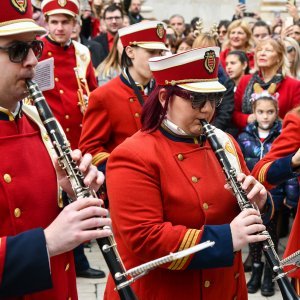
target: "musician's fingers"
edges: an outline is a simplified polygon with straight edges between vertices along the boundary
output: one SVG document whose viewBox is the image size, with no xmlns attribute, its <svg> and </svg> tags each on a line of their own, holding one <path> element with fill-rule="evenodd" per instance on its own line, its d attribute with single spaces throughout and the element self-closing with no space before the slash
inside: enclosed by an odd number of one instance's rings
<svg viewBox="0 0 300 300">
<path fill-rule="evenodd" d="M 247 235 L 251 235 L 256 234 L 265 230 L 266 230 L 266 229 L 265 225 L 261 224 L 253 224 L 248 226 L 247 226 L 245 230 L 245 233 L 246 231 Z"/>
<path fill-rule="evenodd" d="M 82 154 L 80 150 L 78 149 L 74 149 L 76 150 L 72 150 L 71 155 L 72 159 L 77 162 L 81 160 L 82 158 Z"/>
<path fill-rule="evenodd" d="M 103 201 L 101 199 L 95 198 L 78 198 L 77 201 L 72 202 L 72 203 L 65 207 L 65 209 L 70 210 L 70 209 L 79 211 L 87 207 L 93 206 L 97 207 L 101 207 L 99 206 L 103 205 Z"/>
<path fill-rule="evenodd" d="M 248 199 L 250 199 L 250 200 L 257 196 L 258 196 L 262 199 L 266 197 L 267 196 L 267 192 L 264 186 L 258 182 L 257 181 L 249 191 L 247 195 Z"/>
<path fill-rule="evenodd" d="M 105 229 L 94 230 L 90 230 L 82 231 L 80 235 L 80 240 L 85 241 L 90 240 L 107 237 L 107 236 L 112 235 L 112 233 L 110 229 L 105 228 Z"/>
<path fill-rule="evenodd" d="M 243 218 L 243 219 L 248 217 L 252 215 L 257 216 L 259 216 L 259 212 L 256 209 L 252 208 L 248 208 L 250 209 L 245 209 L 241 212 L 240 212 L 239 216 Z"/>
<path fill-rule="evenodd" d="M 255 224 L 262 224 L 263 221 L 262 220 L 260 215 L 252 214 L 244 218 L 244 223 L 247 227 L 248 226 Z"/>
<path fill-rule="evenodd" d="M 111 221 L 109 218 L 105 218 L 95 217 L 94 218 L 90 218 L 83 221 L 80 224 L 82 230 L 87 230 L 97 228 L 101 228 L 105 226 L 111 226 Z"/>
<path fill-rule="evenodd" d="M 87 207 L 83 209 L 78 212 L 78 217 L 79 215 L 80 220 L 85 220 L 90 218 L 99 217 L 105 217 L 108 215 L 108 211 L 105 209 L 101 207 L 91 206 L 92 207 Z"/>
<path fill-rule="evenodd" d="M 248 243 L 253 243 L 265 241 L 268 237 L 266 235 L 256 234 L 254 235 L 249 235 L 248 238 Z"/>
</svg>

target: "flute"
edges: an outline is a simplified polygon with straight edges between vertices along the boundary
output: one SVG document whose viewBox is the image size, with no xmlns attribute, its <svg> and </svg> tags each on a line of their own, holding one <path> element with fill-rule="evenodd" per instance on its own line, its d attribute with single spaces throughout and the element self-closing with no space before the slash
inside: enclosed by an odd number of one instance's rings
<svg viewBox="0 0 300 300">
<path fill-rule="evenodd" d="M 248 200 L 246 192 L 242 188 L 240 183 L 237 179 L 237 173 L 234 167 L 230 163 L 223 148 L 216 135 L 212 126 L 205 120 L 200 120 L 201 124 L 209 142 L 225 174 L 227 181 L 230 185 L 236 197 L 241 210 L 252 208 L 257 208 Z M 284 300 L 298 300 L 299 298 L 290 281 L 283 270 L 283 266 L 288 265 L 281 262 L 275 250 L 274 244 L 272 240 L 268 231 L 265 230 L 259 234 L 267 235 L 267 240 L 263 241 L 263 248 L 265 256 L 268 262 L 272 268 L 275 274 L 277 275 L 274 280 L 277 280 L 282 296 Z M 290 261 L 287 258 L 286 261 Z M 296 255 L 299 256 L 299 253 Z"/>
</svg>

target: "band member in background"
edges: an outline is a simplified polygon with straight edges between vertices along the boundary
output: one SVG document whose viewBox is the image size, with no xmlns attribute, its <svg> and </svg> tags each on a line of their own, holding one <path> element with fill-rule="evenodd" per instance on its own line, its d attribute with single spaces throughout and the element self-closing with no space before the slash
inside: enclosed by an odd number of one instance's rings
<svg viewBox="0 0 300 300">
<path fill-rule="evenodd" d="M 266 240 L 264 236 L 253 234 L 264 229 L 259 213 L 254 209 L 247 209 L 241 212 L 237 201 L 231 192 L 223 187 L 226 181 L 224 174 L 214 153 L 204 135 L 200 119 L 211 121 L 216 107 L 222 98 L 225 88 L 217 79 L 219 56 L 219 47 L 196 49 L 172 56 L 149 59 L 150 68 L 158 85 L 144 105 L 142 115 L 142 129 L 118 146 L 109 157 L 107 167 L 107 182 L 110 210 L 118 248 L 126 269 L 176 251 L 185 249 L 207 240 L 214 240 L 216 246 L 165 265 L 152 271 L 132 286 L 140 299 L 188 299 L 193 300 L 206 299 L 247 299 L 247 291 L 240 250 L 248 243 Z M 237 178 L 247 192 L 249 201 L 256 203 L 262 210 L 266 202 L 267 193 L 264 187 L 249 174 L 248 170 L 236 142 L 221 130 L 216 130 L 231 154 L 233 165 L 242 171 Z M 112 278 L 109 277 L 106 289 L 105 299 L 117 299 L 114 289 Z M 272 208 L 271 201 L 268 206 Z"/>
<path fill-rule="evenodd" d="M 77 0 L 68 0 L 64 1 L 56 0 L 43 0 L 41 7 L 48 25 L 49 31 L 48 35 L 42 38 L 45 47 L 40 60 L 43 60 L 52 57 L 54 58 L 54 65 L 55 87 L 51 90 L 45 91 L 44 95 L 56 118 L 62 126 L 73 149 L 77 149 L 81 131 L 83 114 L 87 106 L 88 93 L 97 87 L 97 84 L 89 50 L 87 47 L 71 39 L 72 33 L 76 26 L 76 17 L 79 12 L 79 4 Z M 75 248 L 75 253 L 76 271 L 78 276 L 92 278 L 101 278 L 106 276 L 103 271 L 90 268 L 87 258 L 84 254 L 83 247 Z M 73 71 L 76 66 L 77 72 Z"/>
<path fill-rule="evenodd" d="M 269 153 L 261 160 L 256 164 L 252 172 L 257 179 L 269 189 L 290 178 L 300 176 L 300 138 L 299 134 L 300 130 L 300 105 L 298 107 L 289 112 L 284 118 L 282 131 L 280 135 L 274 142 Z M 300 219 L 299 210 L 298 208 L 291 231 L 284 255 L 285 257 L 300 249 L 299 231 L 300 229 Z M 297 293 L 300 295 L 300 271 L 299 269 L 295 272 L 290 273 L 290 275 L 293 279 Z"/>
<path fill-rule="evenodd" d="M 107 215 L 106 209 L 100 208 L 101 200 L 97 199 L 79 199 L 62 210 L 59 196 L 59 185 L 72 197 L 73 193 L 65 173 L 53 158 L 53 147 L 35 108 L 22 103 L 22 99 L 28 96 L 26 81 L 34 77 L 34 69 L 43 50 L 42 42 L 36 40 L 36 35 L 45 33 L 44 29 L 38 26 L 32 19 L 32 9 L 30 1 L 24 1 L 2 0 L 0 14 L 0 65 L 3 71 L 0 75 L 0 154 L 1 158 L 0 171 L 1 175 L 0 184 L 0 298 L 35 300 L 77 299 L 76 282 L 73 256 L 70 250 L 86 240 L 104 237 L 111 233 L 106 230 L 92 230 L 110 223 L 110 219 L 102 217 Z M 90 154 L 82 157 L 79 150 L 75 150 L 72 155 L 85 175 L 85 184 L 90 185 L 97 189 L 103 181 L 103 175 L 92 166 Z"/>
<path fill-rule="evenodd" d="M 89 99 L 89 105 L 84 117 L 83 126 L 80 142 L 80 149 L 85 153 L 91 153 L 93 156 L 93 163 L 101 170 L 105 171 L 106 161 L 111 151 L 128 137 L 138 131 L 141 127 L 140 116 L 143 104 L 147 101 L 148 93 L 151 89 L 153 84 L 152 75 L 148 63 L 148 59 L 152 57 L 161 55 L 163 51 L 168 51 L 165 45 L 166 33 L 166 25 L 161 22 L 155 21 L 149 21 L 136 24 L 123 28 L 119 29 L 119 35 L 124 48 L 121 59 L 121 64 L 123 71 L 121 75 L 111 80 L 111 81 L 92 92 Z"/>
<path fill-rule="evenodd" d="M 76 25 L 76 17 L 79 11 L 79 4 L 77 0 L 65 0 L 66 4 L 58 0 L 44 0 L 42 3 L 42 11 L 45 16 L 49 29 L 49 33 L 41 39 L 44 44 L 44 51 L 39 61 L 53 57 L 54 59 L 54 66 L 55 85 L 54 89 L 47 91 L 43 93 L 56 118 L 62 126 L 71 144 L 72 149 L 77 149 L 81 131 L 84 106 L 87 104 L 84 100 L 86 98 L 78 93 L 79 88 L 78 79 L 73 68 L 77 67 L 82 82 L 86 81 L 87 86 L 82 85 L 83 92 L 86 96 L 88 90 L 92 91 L 97 87 L 97 83 L 91 61 L 90 53 L 87 47 L 71 39 L 72 32 Z"/>
</svg>

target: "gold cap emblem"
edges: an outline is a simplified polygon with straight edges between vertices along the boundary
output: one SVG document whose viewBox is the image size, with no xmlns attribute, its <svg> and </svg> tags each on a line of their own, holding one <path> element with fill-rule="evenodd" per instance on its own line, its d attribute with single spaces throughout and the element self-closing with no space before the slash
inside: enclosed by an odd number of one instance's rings
<svg viewBox="0 0 300 300">
<path fill-rule="evenodd" d="M 58 0 L 58 4 L 62 7 L 66 6 L 67 2 L 67 0 Z"/>
<path fill-rule="evenodd" d="M 214 51 L 212 50 L 208 50 L 210 51 L 206 51 L 204 57 L 204 64 L 205 68 L 210 74 L 214 72 L 216 65 L 216 56 Z"/>
<path fill-rule="evenodd" d="M 26 12 L 27 8 L 27 0 L 11 0 L 11 2 L 15 9 L 22 14 L 24 14 Z"/>
<path fill-rule="evenodd" d="M 163 24 L 159 23 L 160 24 L 157 24 L 156 32 L 158 37 L 161 39 L 164 37 L 165 30 Z"/>
</svg>

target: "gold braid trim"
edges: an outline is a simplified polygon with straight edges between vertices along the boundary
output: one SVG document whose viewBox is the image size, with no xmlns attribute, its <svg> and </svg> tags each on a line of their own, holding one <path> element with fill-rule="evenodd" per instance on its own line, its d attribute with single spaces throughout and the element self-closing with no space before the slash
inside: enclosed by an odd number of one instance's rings
<svg viewBox="0 0 300 300">
<path fill-rule="evenodd" d="M 179 251 L 189 248 L 195 245 L 196 245 L 198 239 L 199 233 L 200 235 L 200 230 L 193 229 L 189 229 L 186 233 L 180 246 L 178 250 Z M 190 256 L 187 256 L 180 259 L 173 261 L 168 268 L 168 269 L 173 270 L 181 270 L 184 266 L 188 260 Z"/>
<path fill-rule="evenodd" d="M 14 121 L 14 119 L 15 119 L 13 114 L 7 109 L 0 107 L 0 111 L 4 113 L 9 117 L 9 121 Z"/>
<path fill-rule="evenodd" d="M 106 152 L 102 152 L 97 154 L 93 157 L 92 162 L 93 164 L 97 166 L 98 165 L 103 161 L 107 159 L 108 158 L 110 154 Z"/>
<path fill-rule="evenodd" d="M 258 180 L 260 183 L 264 183 L 266 179 L 265 177 L 266 173 L 267 170 L 272 163 L 273 162 L 268 162 L 270 163 L 265 164 L 261 169 L 258 175 Z"/>
<path fill-rule="evenodd" d="M 205 82 L 216 81 L 219 79 L 217 78 L 214 78 L 210 79 L 192 79 L 176 80 L 165 80 L 165 84 L 167 85 L 171 85 L 173 86 L 177 84 L 190 83 Z"/>
<path fill-rule="evenodd" d="M 21 19 L 17 20 L 14 20 L 3 22 L 0 23 L 0 27 L 5 26 L 12 24 L 18 23 L 29 22 L 36 24 L 33 20 L 29 19 Z"/>
</svg>

